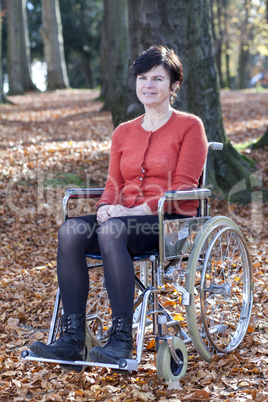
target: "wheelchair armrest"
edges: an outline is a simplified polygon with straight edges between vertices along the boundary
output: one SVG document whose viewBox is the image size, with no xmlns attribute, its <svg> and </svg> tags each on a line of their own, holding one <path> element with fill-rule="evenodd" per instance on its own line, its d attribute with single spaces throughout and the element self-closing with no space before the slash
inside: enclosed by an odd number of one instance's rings
<svg viewBox="0 0 268 402">
<path fill-rule="evenodd" d="M 69 189 L 65 191 L 63 200 L 62 204 L 63 208 L 63 220 L 66 221 L 68 217 L 68 203 L 70 199 L 78 199 L 87 198 L 91 199 L 96 198 L 100 198 L 104 190 L 104 188 L 79 188 L 75 189 Z"/>
<path fill-rule="evenodd" d="M 211 191 L 208 189 L 204 189 L 199 188 L 195 189 L 178 191 L 169 191 L 164 193 L 165 201 L 169 201 L 188 200 L 198 200 L 205 199 L 211 196 Z"/>
<path fill-rule="evenodd" d="M 160 228 L 160 234 L 159 239 L 160 243 L 159 245 L 159 249 L 161 249 L 161 244 L 163 244 L 163 233 L 164 209 L 164 205 L 166 201 L 174 201 L 197 200 L 206 200 L 211 196 L 211 192 L 209 189 L 197 188 L 195 189 L 184 190 L 176 191 L 177 190 L 169 191 L 165 192 L 164 196 L 161 197 L 158 202 L 158 213 Z M 160 253 L 161 255 L 161 250 Z"/>
<path fill-rule="evenodd" d="M 102 194 L 104 190 L 104 188 L 79 188 L 75 189 L 69 189 L 65 191 L 65 196 L 67 196 L 70 198 L 99 198 Z"/>
<path fill-rule="evenodd" d="M 207 200 L 211 196 L 211 192 L 209 189 L 198 188 L 194 189 L 177 191 L 169 191 L 165 192 L 164 196 L 159 199 L 158 204 L 159 232 L 159 256 L 158 281 L 158 286 L 162 286 L 164 282 L 164 230 L 163 226 L 164 222 L 164 205 L 166 201 L 174 201 L 197 200 Z"/>
</svg>

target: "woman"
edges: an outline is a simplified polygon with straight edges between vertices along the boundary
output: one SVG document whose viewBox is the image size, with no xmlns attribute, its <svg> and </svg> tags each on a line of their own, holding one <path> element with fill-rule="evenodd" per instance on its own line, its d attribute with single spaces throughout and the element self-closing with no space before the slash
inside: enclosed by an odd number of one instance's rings
<svg viewBox="0 0 268 402">
<path fill-rule="evenodd" d="M 183 76 L 182 66 L 179 58 L 174 51 L 162 46 L 153 46 L 140 54 L 133 64 L 132 71 L 136 79 L 136 94 L 145 109 L 145 114 L 131 121 L 122 124 L 113 132 L 108 177 L 104 192 L 96 207 L 96 215 L 92 215 L 69 219 L 62 226 L 59 231 L 57 266 L 58 279 L 64 311 L 61 334 L 58 340 L 49 345 L 38 342 L 32 343 L 31 350 L 42 357 L 69 360 L 85 360 L 85 313 L 89 284 L 85 253 L 101 253 L 107 291 L 111 303 L 113 322 L 108 343 L 103 347 L 94 347 L 88 354 L 92 361 L 107 363 L 117 363 L 119 358 L 132 358 L 132 320 L 135 278 L 132 260 L 133 255 L 147 251 L 154 252 L 158 247 L 158 224 L 157 207 L 159 198 L 168 190 L 182 190 L 197 187 L 206 157 L 207 143 L 203 125 L 198 117 L 171 109 L 171 104 L 182 82 Z M 167 203 L 165 219 L 197 216 L 198 201 Z"/>
</svg>

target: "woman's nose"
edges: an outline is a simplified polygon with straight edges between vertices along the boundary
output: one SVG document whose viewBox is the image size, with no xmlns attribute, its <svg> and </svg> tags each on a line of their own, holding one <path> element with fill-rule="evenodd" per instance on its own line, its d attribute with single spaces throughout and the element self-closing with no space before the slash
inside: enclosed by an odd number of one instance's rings
<svg viewBox="0 0 268 402">
<path fill-rule="evenodd" d="M 153 81 L 151 79 L 147 79 L 149 80 L 146 80 L 145 86 L 148 87 L 153 87 L 154 85 L 153 86 Z"/>
</svg>

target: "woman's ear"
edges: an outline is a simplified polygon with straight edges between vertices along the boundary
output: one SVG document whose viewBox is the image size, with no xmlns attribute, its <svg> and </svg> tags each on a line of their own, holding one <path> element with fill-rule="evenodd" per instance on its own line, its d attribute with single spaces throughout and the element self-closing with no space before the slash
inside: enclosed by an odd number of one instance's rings
<svg viewBox="0 0 268 402">
<path fill-rule="evenodd" d="M 180 83 L 179 81 L 178 81 L 174 82 L 172 85 L 172 90 L 174 94 L 178 89 L 179 91 Z"/>
</svg>

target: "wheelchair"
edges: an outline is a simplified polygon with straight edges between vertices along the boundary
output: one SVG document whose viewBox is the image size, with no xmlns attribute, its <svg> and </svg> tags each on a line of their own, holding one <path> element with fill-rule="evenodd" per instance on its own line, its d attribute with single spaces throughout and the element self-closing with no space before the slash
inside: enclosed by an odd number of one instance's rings
<svg viewBox="0 0 268 402">
<path fill-rule="evenodd" d="M 253 301 L 253 285 L 251 261 L 247 246 L 240 229 L 230 218 L 223 216 L 210 217 L 210 201 L 211 191 L 206 188 L 207 160 L 204 167 L 201 186 L 195 190 L 177 191 L 168 191 L 158 201 L 158 212 L 160 231 L 158 252 L 152 255 L 138 255 L 133 258 L 135 273 L 135 299 L 133 309 L 133 333 L 136 339 L 136 348 L 133 359 L 120 359 L 117 364 L 108 364 L 85 361 L 72 361 L 47 359 L 36 356 L 29 350 L 22 350 L 22 357 L 26 360 L 60 364 L 65 369 L 78 371 L 89 366 L 106 367 L 122 372 L 137 371 L 143 355 L 145 339 L 148 333 L 153 334 L 157 353 L 156 368 L 158 377 L 168 381 L 176 381 L 186 374 L 188 359 L 187 347 L 191 344 L 202 358 L 209 362 L 214 354 L 226 354 L 235 350 L 243 340 L 249 324 Z M 101 255 L 87 255 L 90 286 L 86 317 L 86 345 L 88 352 L 93 346 L 105 344 L 108 339 L 111 322 L 111 310 L 105 286 Z M 199 200 L 199 216 L 192 218 L 164 220 L 164 203 L 182 200 Z M 94 199 L 101 196 L 103 188 L 66 190 L 63 202 L 64 221 L 68 219 L 68 203 L 70 199 L 89 198 Z M 47 343 L 54 342 L 59 331 L 60 318 L 63 313 L 59 289 L 58 289 L 54 306 Z M 209 150 L 222 150 L 223 144 L 211 141 L 208 145 Z"/>
</svg>

